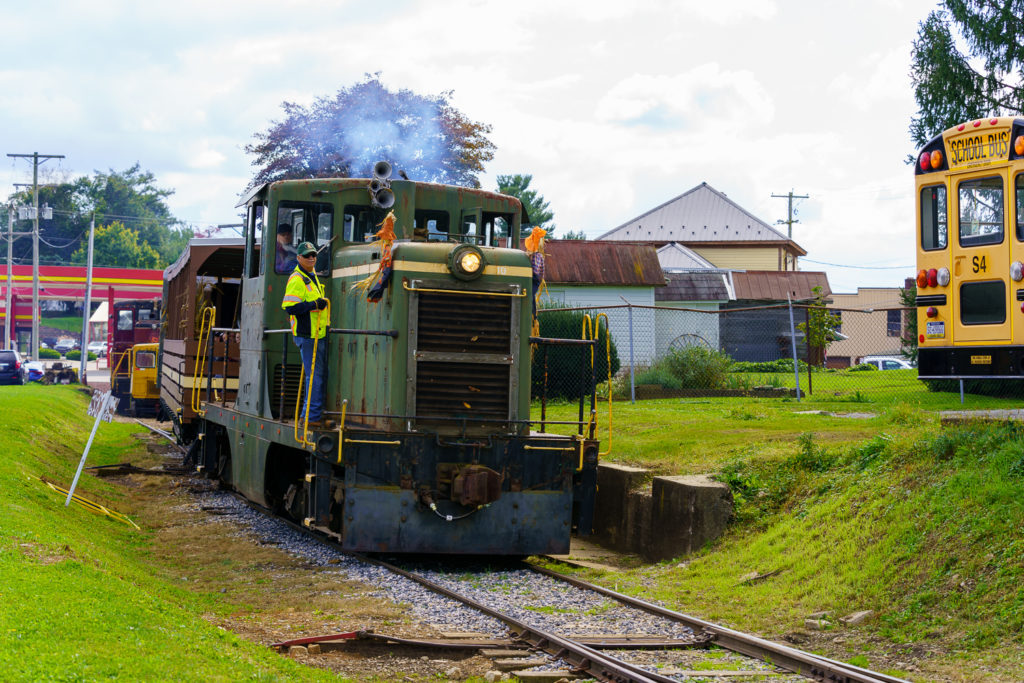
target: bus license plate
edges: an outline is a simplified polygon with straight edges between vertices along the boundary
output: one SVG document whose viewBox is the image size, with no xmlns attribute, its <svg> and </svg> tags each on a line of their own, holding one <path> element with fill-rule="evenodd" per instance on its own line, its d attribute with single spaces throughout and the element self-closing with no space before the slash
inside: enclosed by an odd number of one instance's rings
<svg viewBox="0 0 1024 683">
<path fill-rule="evenodd" d="M 992 365 L 992 355 L 971 355 L 970 360 L 972 365 Z"/>
<path fill-rule="evenodd" d="M 944 322 L 926 322 L 926 338 L 944 338 L 945 335 Z"/>
</svg>

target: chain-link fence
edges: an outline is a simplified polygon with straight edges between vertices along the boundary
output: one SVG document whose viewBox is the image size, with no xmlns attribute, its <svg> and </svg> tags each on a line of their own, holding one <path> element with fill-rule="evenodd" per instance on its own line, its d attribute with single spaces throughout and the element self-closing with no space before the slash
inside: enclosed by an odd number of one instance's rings
<svg viewBox="0 0 1024 683">
<path fill-rule="evenodd" d="M 952 407 L 961 401 L 959 381 L 930 382 L 919 380 L 915 363 L 916 309 L 893 305 L 871 309 L 848 309 L 784 303 L 776 305 L 746 306 L 708 310 L 667 306 L 622 305 L 603 308 L 560 308 L 539 310 L 541 337 L 580 338 L 582 330 L 594 325 L 610 332 L 610 344 L 600 335 L 594 350 L 597 393 L 605 394 L 610 373 L 613 399 L 624 400 L 681 397 L 773 397 L 801 400 L 886 403 L 911 401 L 935 403 L 935 393 L 947 392 L 945 403 Z M 568 348 L 534 351 L 533 398 L 574 398 L 581 388 L 577 378 L 590 350 Z M 1014 398 L 1024 393 L 1024 380 L 966 381 L 966 394 Z"/>
</svg>

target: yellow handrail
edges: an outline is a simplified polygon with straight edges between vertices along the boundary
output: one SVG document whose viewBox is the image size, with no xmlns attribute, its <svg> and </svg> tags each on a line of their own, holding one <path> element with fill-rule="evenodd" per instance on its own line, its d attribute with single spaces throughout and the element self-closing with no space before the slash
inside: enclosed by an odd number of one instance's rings
<svg viewBox="0 0 1024 683">
<path fill-rule="evenodd" d="M 201 410 L 200 392 L 196 389 L 201 372 L 201 368 L 206 364 L 206 352 L 208 339 L 215 321 L 215 307 L 207 306 L 202 309 L 200 317 L 199 349 L 194 368 L 191 401 L 192 410 L 201 417 L 205 415 L 206 410 Z"/>
<path fill-rule="evenodd" d="M 299 433 L 300 399 L 302 392 L 297 392 L 294 418 L 293 435 L 296 441 L 304 446 L 310 446 L 314 444 L 307 439 L 309 420 L 309 408 L 316 365 L 319 337 L 315 337 L 311 361 L 311 370 L 305 395 L 305 406 L 301 414 L 304 416 L 301 437 Z M 325 298 L 327 305 L 324 309 L 316 311 L 316 328 L 319 332 L 322 315 L 326 314 L 330 323 L 330 300 Z M 299 386 L 302 387 L 305 376 L 305 368 L 303 363 L 300 370 Z M 322 368 L 322 372 L 326 372 L 326 368 Z"/>
<path fill-rule="evenodd" d="M 465 295 L 486 296 L 507 297 L 524 298 L 528 295 L 525 289 L 520 293 L 493 292 L 489 291 L 473 290 L 457 290 L 428 288 L 410 287 L 406 281 L 403 281 L 403 287 L 406 291 L 415 292 L 424 292 L 454 294 Z"/>
<path fill-rule="evenodd" d="M 607 379 L 608 383 L 607 391 L 608 395 L 608 450 L 599 452 L 599 456 L 604 456 L 611 453 L 612 445 L 612 388 L 609 320 L 606 313 L 598 313 L 592 320 L 590 314 L 584 314 L 581 333 L 584 340 L 598 341 L 599 336 L 600 320 L 604 318 L 606 338 L 606 358 L 608 375 Z M 593 422 L 595 433 L 598 425 L 596 414 L 592 411 L 591 419 L 588 423 L 588 427 Z M 594 345 L 590 345 L 591 367 L 594 367 Z"/>
</svg>

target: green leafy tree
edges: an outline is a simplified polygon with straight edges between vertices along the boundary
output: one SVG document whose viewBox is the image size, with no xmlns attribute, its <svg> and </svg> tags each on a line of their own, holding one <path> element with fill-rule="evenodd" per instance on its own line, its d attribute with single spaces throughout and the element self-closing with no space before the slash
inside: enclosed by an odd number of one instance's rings
<svg viewBox="0 0 1024 683">
<path fill-rule="evenodd" d="M 96 227 L 94 246 L 94 265 L 100 265 L 150 269 L 160 267 L 161 261 L 160 254 L 150 245 L 140 240 L 138 231 L 127 227 L 122 222 L 114 221 L 108 225 Z M 87 260 L 87 246 L 83 245 L 71 255 L 71 263 L 84 264 Z"/>
<path fill-rule="evenodd" d="M 529 218 L 529 227 L 541 227 L 547 231 L 547 237 L 551 238 L 556 228 L 552 221 L 554 214 L 549 208 L 549 204 L 536 190 L 528 189 L 533 177 L 532 175 L 514 174 L 514 175 L 497 175 L 497 192 L 518 198 L 522 203 Z M 525 231 L 528 225 L 523 225 Z"/>
<path fill-rule="evenodd" d="M 154 175 L 137 164 L 123 171 L 99 172 L 73 180 L 50 178 L 39 190 L 39 204 L 52 207 L 52 218 L 40 220 L 40 258 L 43 263 L 67 263 L 73 254 L 87 245 L 89 224 L 95 211 L 96 224 L 108 224 L 116 219 L 133 228 L 141 241 L 154 249 L 159 255 L 158 267 L 163 267 L 177 259 L 191 235 L 171 213 L 165 201 L 174 191 L 157 187 Z M 18 239 L 14 245 L 14 257 L 19 263 L 31 260 L 32 247 L 30 239 Z M 11 194 L 9 199 L 18 205 L 32 206 L 31 190 Z M 16 229 L 28 229 L 16 223 Z M 103 265 L 121 265 L 115 261 Z"/>
<path fill-rule="evenodd" d="M 900 303 L 908 309 L 904 313 L 904 328 L 900 338 L 901 354 L 910 361 L 916 361 L 918 354 L 917 312 L 916 301 L 917 289 L 916 283 L 899 290 Z"/>
<path fill-rule="evenodd" d="M 379 74 L 368 75 L 362 82 L 340 89 L 333 97 L 319 97 L 308 107 L 289 102 L 282 103 L 285 119 L 273 122 L 268 130 L 254 134 L 255 142 L 246 146 L 245 151 L 255 157 L 251 164 L 257 168 L 251 187 L 278 180 L 331 177 L 371 177 L 374 163 L 385 159 L 411 179 L 474 187 L 480 187 L 478 175 L 493 157 L 495 146 L 487 137 L 492 127 L 469 119 L 450 104 L 451 91 L 431 96 L 421 95 L 405 89 L 391 91 L 380 81 Z"/>
<path fill-rule="evenodd" d="M 918 35 L 912 46 L 911 77 L 918 111 L 911 120 L 910 132 L 915 144 L 922 146 L 938 133 L 955 124 L 991 115 L 1020 114 L 1024 110 L 1024 0 L 943 0 L 939 8 L 931 12 L 919 26 Z M 960 50 L 959 43 L 968 47 L 966 52 Z"/>
<path fill-rule="evenodd" d="M 821 366 L 824 362 L 825 351 L 830 343 L 837 340 L 836 330 L 839 326 L 841 321 L 840 317 L 829 311 L 826 307 L 826 300 L 821 286 L 817 286 L 812 289 L 814 296 L 812 306 L 808 311 L 808 320 L 797 325 L 798 329 L 804 333 L 808 349 L 808 364 Z"/>
<path fill-rule="evenodd" d="M 583 241 L 587 239 L 586 233 L 581 230 L 578 231 L 570 230 L 560 237 L 560 239 L 567 240 L 578 240 Z"/>
</svg>

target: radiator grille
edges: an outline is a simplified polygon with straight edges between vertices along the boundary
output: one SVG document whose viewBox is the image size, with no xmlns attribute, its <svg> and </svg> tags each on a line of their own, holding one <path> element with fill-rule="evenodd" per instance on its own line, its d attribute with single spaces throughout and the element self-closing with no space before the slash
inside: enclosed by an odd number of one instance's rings
<svg viewBox="0 0 1024 683">
<path fill-rule="evenodd" d="M 416 386 L 417 414 L 422 417 L 464 417 L 506 420 L 509 412 L 509 394 L 510 366 L 502 364 L 458 363 L 433 361 L 419 361 L 417 365 Z"/>
<path fill-rule="evenodd" d="M 284 396 L 283 415 L 281 411 L 281 391 L 282 387 L 281 376 L 281 364 L 276 364 L 273 369 L 271 383 L 270 404 L 272 416 L 276 419 L 292 419 L 294 415 L 296 398 L 298 394 L 299 379 L 302 368 L 301 364 L 286 364 L 284 375 Z"/>
<path fill-rule="evenodd" d="M 442 293 L 423 292 L 419 296 L 418 344 L 417 350 L 459 353 L 489 353 L 505 355 L 511 353 L 511 321 L 512 299 L 508 297 L 471 296 Z"/>
</svg>

